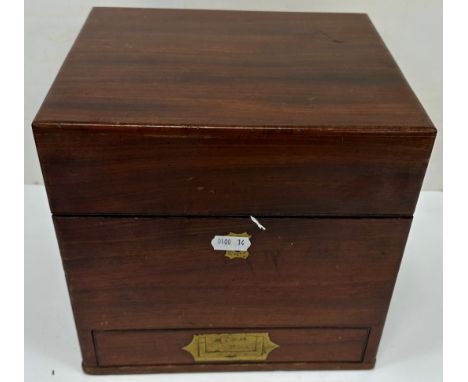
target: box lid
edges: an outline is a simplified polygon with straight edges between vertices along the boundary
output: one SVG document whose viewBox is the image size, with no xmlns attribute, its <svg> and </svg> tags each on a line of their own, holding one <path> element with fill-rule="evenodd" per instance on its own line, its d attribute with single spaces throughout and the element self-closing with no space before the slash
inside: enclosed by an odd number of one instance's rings
<svg viewBox="0 0 468 382">
<path fill-rule="evenodd" d="M 293 127 L 332 127 L 408 129 L 433 128 L 431 123 L 366 14 L 295 13 L 107 8 L 94 8 L 88 18 L 63 65 L 34 122 L 35 126 L 67 122 L 84 124 L 129 125 L 263 127 L 270 126 Z"/>
<path fill-rule="evenodd" d="M 435 129 L 366 15 L 360 14 L 331 14 L 96 8 L 91 13 L 32 124 L 52 212 L 63 215 L 169 215 L 226 216 L 412 216 L 436 134 Z"/>
</svg>

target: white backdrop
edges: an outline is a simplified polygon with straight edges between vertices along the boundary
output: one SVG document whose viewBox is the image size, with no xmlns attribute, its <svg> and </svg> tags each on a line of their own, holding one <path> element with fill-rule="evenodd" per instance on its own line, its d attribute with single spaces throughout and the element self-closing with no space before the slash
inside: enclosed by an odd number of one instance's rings
<svg viewBox="0 0 468 382">
<path fill-rule="evenodd" d="M 53 80 L 92 6 L 111 6 L 179 8 L 232 9 L 286 11 L 345 12 L 363 12 L 369 15 L 439 132 L 423 188 L 427 190 L 442 190 L 442 0 L 393 0 L 389 1 L 375 0 L 282 0 L 224 0 L 220 1 L 200 0 L 186 1 L 152 0 L 103 0 L 99 1 L 83 0 L 25 0 L 25 111 L 24 115 L 25 141 L 25 173 L 24 180 L 26 184 L 39 184 L 43 183 L 30 125 Z"/>
</svg>

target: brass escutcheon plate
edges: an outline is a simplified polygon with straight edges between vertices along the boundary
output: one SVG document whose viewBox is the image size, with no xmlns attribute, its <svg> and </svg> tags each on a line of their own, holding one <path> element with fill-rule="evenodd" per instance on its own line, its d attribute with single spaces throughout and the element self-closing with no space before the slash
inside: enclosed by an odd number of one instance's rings
<svg viewBox="0 0 468 382">
<path fill-rule="evenodd" d="M 232 260 L 233 259 L 238 258 L 242 259 L 246 259 L 250 256 L 248 251 L 226 251 L 224 256 Z M 250 239 L 251 237 L 252 236 L 245 232 L 244 233 L 238 234 L 230 232 L 227 236 L 240 237 L 245 237 Z"/>
<path fill-rule="evenodd" d="M 248 333 L 232 333 L 204 334 L 194 335 L 192 341 L 182 349 L 190 353 L 193 357 L 195 362 L 224 362 L 247 361 L 262 361 L 266 360 L 270 352 L 280 346 L 271 341 L 267 332 L 252 333 Z"/>
</svg>

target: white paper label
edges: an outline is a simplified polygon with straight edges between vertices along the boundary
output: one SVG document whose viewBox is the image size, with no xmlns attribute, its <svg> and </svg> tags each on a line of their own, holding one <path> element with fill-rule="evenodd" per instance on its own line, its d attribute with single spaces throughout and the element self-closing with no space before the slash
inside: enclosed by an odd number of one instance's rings
<svg viewBox="0 0 468 382">
<path fill-rule="evenodd" d="M 250 239 L 248 237 L 238 236 L 223 236 L 217 235 L 212 239 L 211 243 L 214 249 L 214 250 L 231 251 L 246 251 L 251 245 Z"/>
</svg>

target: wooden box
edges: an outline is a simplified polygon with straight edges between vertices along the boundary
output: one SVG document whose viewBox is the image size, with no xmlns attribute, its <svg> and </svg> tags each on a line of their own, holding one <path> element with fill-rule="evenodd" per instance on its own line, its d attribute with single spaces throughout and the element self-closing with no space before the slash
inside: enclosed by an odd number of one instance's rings
<svg viewBox="0 0 468 382">
<path fill-rule="evenodd" d="M 95 8 L 88 18 L 32 125 L 57 235 L 86 372 L 99 374 L 112 373 L 228 370 L 323 369 L 361 369 L 374 367 L 377 349 L 419 192 L 437 132 L 366 15 Z"/>
</svg>

